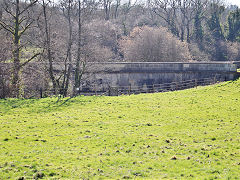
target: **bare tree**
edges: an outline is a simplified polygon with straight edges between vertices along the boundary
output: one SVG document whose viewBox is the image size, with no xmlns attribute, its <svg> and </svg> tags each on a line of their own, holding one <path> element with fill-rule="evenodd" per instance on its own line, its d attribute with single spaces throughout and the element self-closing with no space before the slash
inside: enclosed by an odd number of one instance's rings
<svg viewBox="0 0 240 180">
<path fill-rule="evenodd" d="M 5 0 L 4 3 L 3 8 L 4 12 L 8 18 L 7 20 L 3 18 L 0 21 L 0 25 L 4 30 L 8 32 L 12 35 L 13 49 L 12 55 L 13 57 L 13 69 L 11 85 L 12 85 L 12 90 L 16 90 L 15 91 L 12 95 L 12 96 L 17 97 L 19 97 L 20 83 L 20 72 L 23 67 L 39 55 L 41 53 L 36 53 L 32 55 L 33 56 L 23 62 L 20 61 L 22 48 L 26 46 L 26 44 L 22 44 L 20 40 L 21 40 L 23 35 L 26 34 L 27 30 L 29 30 L 33 24 L 34 20 L 31 16 L 31 13 L 28 11 L 34 6 L 35 6 L 38 0 L 31 1 L 27 1 L 23 3 L 18 0 L 9 1 Z"/>
<path fill-rule="evenodd" d="M 114 18 L 117 19 L 118 15 L 118 11 L 121 4 L 121 0 L 115 0 L 115 2 L 114 7 L 115 5 L 114 12 Z"/>
<path fill-rule="evenodd" d="M 187 42 L 190 43 L 191 30 L 190 27 L 192 23 L 194 16 L 195 9 L 194 8 L 193 0 L 178 0 L 178 4 L 179 6 L 181 19 L 180 24 L 180 30 L 181 32 L 180 37 L 181 41 L 184 41 L 186 36 Z M 187 35 L 185 35 L 186 33 Z M 186 31 L 188 32 L 185 32 Z"/>
<path fill-rule="evenodd" d="M 89 61 L 91 55 L 89 52 L 88 48 L 86 48 L 86 45 L 92 44 L 88 41 L 86 41 L 86 33 L 90 33 L 88 32 L 90 31 L 86 32 L 86 27 L 84 30 L 84 27 L 93 17 L 99 3 L 98 1 L 85 1 L 77 0 L 77 5 L 75 8 L 76 16 L 75 14 L 76 19 L 74 19 L 76 24 L 77 24 L 76 37 L 76 42 L 75 46 L 77 47 L 76 50 L 75 66 L 73 91 L 73 95 L 77 95 L 79 88 L 80 90 L 81 81 L 87 65 L 87 61 Z"/>
<path fill-rule="evenodd" d="M 85 69 L 86 64 L 86 60 L 85 58 L 81 58 L 82 44 L 82 13 L 82 9 L 81 4 L 82 4 L 80 0 L 78 0 L 78 13 L 77 11 L 78 17 L 78 29 L 77 46 L 77 54 L 75 70 L 75 75 L 74 84 L 73 95 L 75 95 L 77 94 L 80 87 L 81 79 Z"/>
<path fill-rule="evenodd" d="M 128 33 L 128 31 L 126 25 L 127 18 L 131 9 L 137 4 L 138 0 L 132 1 L 133 0 L 128 0 L 124 5 L 123 3 L 122 11 L 123 15 L 122 22 L 124 35 L 127 35 Z"/>
<path fill-rule="evenodd" d="M 179 34 L 179 29 L 177 25 L 178 23 L 178 19 L 177 15 L 178 9 L 178 4 L 177 0 L 150 0 L 148 1 L 149 7 L 154 13 L 165 21 L 172 33 L 178 37 L 180 37 Z"/>
<path fill-rule="evenodd" d="M 44 34 L 43 32 L 44 39 L 43 48 L 47 55 L 48 65 L 49 65 L 48 68 L 49 75 L 53 85 L 53 91 L 55 95 L 57 92 L 57 85 L 56 80 L 54 75 L 53 62 L 52 52 L 51 43 L 51 30 L 49 22 L 49 18 L 48 11 L 50 11 L 51 8 L 48 6 L 52 4 L 53 3 L 49 0 L 41 0 L 40 3 L 40 4 L 42 8 L 43 19 L 44 29 L 43 27 Z M 39 24 L 43 23 L 38 21 L 38 25 L 40 28 L 41 30 L 41 25 Z"/>
<path fill-rule="evenodd" d="M 90 61 L 112 61 L 118 59 L 119 59 L 119 50 L 118 41 L 121 34 L 119 26 L 118 26 L 110 21 L 100 20 L 94 20 L 84 25 L 84 35 L 83 33 L 84 39 L 84 44 L 83 49 L 88 57 L 89 62 Z"/>
<path fill-rule="evenodd" d="M 72 19 L 75 2 L 74 4 L 73 0 L 66 0 L 61 2 L 61 6 L 63 13 L 64 17 L 67 19 L 68 27 L 68 35 L 67 50 L 66 57 L 64 63 L 65 68 L 64 69 L 63 76 L 63 80 L 60 88 L 60 94 L 64 95 L 62 96 L 67 96 L 67 94 L 70 82 L 71 75 L 72 69 L 72 54 L 73 36 L 73 26 Z"/>
<path fill-rule="evenodd" d="M 110 18 L 110 14 L 111 8 L 112 0 L 103 0 L 103 4 L 105 16 L 105 20 L 109 20 Z"/>
</svg>

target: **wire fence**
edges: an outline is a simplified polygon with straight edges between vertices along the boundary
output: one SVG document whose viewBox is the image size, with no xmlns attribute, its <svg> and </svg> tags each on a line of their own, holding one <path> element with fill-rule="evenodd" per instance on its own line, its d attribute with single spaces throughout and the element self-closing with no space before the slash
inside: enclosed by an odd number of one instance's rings
<svg viewBox="0 0 240 180">
<path fill-rule="evenodd" d="M 200 86 L 203 86 L 210 85 L 222 82 L 227 80 L 226 78 L 222 78 L 212 77 L 213 78 L 208 78 L 196 79 L 181 81 L 165 83 L 157 84 L 145 84 L 141 86 L 135 86 L 131 85 L 127 86 L 113 86 L 109 85 L 101 88 L 98 84 L 91 83 L 93 84 L 87 86 L 87 88 L 82 88 L 82 90 L 79 90 L 78 95 L 93 96 L 93 95 L 98 96 L 112 96 L 127 95 L 145 93 L 152 93 L 165 92 L 174 91 L 192 88 Z M 24 89 L 24 98 L 40 98 L 47 97 L 55 95 L 54 94 L 53 90 L 48 90 L 41 88 L 37 88 L 39 89 Z"/>
<path fill-rule="evenodd" d="M 97 90 L 99 89 L 93 87 L 88 89 L 91 89 L 87 91 L 80 91 L 79 94 L 84 95 L 89 95 L 87 96 L 96 95 L 116 96 L 123 95 L 137 94 L 144 93 L 154 93 L 163 92 L 174 91 L 192 88 L 199 86 L 203 86 L 215 84 L 221 82 L 226 81 L 226 79 L 218 79 L 215 77 L 213 78 L 207 78 L 199 79 L 187 80 L 183 81 L 166 83 L 158 84 L 154 84 L 139 86 L 131 86 L 133 85 L 125 86 L 108 86 L 108 87 L 101 90 Z"/>
</svg>

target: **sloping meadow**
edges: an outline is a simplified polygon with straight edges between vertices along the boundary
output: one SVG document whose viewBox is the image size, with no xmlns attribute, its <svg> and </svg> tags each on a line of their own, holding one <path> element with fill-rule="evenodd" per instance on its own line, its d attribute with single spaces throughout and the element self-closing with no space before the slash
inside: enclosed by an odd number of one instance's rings
<svg viewBox="0 0 240 180">
<path fill-rule="evenodd" d="M 0 100 L 0 179 L 33 178 L 81 179 L 118 178 L 165 178 L 169 179 L 180 178 L 208 179 L 215 178 L 225 179 L 240 178 L 240 80 L 237 80 L 206 87 L 202 87 L 186 90 L 173 92 L 112 97 L 98 96 L 81 96 L 70 99 L 45 98 L 41 99 L 12 99 Z"/>
</svg>

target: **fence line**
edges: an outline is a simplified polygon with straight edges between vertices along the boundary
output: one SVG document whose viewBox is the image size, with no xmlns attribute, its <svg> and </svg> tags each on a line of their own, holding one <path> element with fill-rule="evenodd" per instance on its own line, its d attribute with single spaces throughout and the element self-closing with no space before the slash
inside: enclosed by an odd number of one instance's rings
<svg viewBox="0 0 240 180">
<path fill-rule="evenodd" d="M 215 77 L 213 78 L 208 78 L 189 80 L 176 82 L 157 84 L 153 84 L 142 86 L 130 86 L 132 85 L 126 86 L 110 86 L 106 89 L 104 89 L 101 91 L 95 90 L 93 85 L 92 90 L 92 91 L 79 92 L 81 93 L 79 94 L 86 95 L 100 95 L 113 96 L 117 96 L 125 94 L 130 94 L 149 93 L 164 92 L 180 90 L 197 87 L 198 86 L 204 86 L 218 83 L 226 80 L 222 79 L 218 79 Z"/>
<path fill-rule="evenodd" d="M 164 92 L 180 90 L 192 88 L 199 86 L 204 86 L 214 84 L 221 82 L 226 81 L 226 79 L 213 77 L 214 78 L 209 78 L 195 79 L 176 82 L 165 83 L 159 84 L 150 84 L 148 85 L 146 84 L 142 86 L 131 86 L 133 85 L 125 86 L 110 86 L 103 88 L 100 90 L 97 89 L 98 84 L 93 84 L 93 85 L 89 87 L 88 86 L 89 90 L 83 91 L 79 91 L 79 95 L 85 95 L 89 96 L 94 95 L 99 96 L 103 95 L 108 96 L 117 96 L 125 94 L 126 95 L 134 94 L 147 93 L 151 93 Z M 43 97 L 50 96 L 54 95 L 53 90 L 45 90 L 42 88 L 37 89 L 39 90 L 24 89 L 24 94 L 25 98 L 38 97 L 42 98 Z"/>
</svg>

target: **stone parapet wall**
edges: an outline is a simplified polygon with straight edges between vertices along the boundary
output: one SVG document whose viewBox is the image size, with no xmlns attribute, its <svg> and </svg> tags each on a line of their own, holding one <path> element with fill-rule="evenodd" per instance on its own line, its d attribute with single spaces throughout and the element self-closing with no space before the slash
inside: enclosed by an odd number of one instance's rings
<svg viewBox="0 0 240 180">
<path fill-rule="evenodd" d="M 181 72 L 194 71 L 192 72 L 200 71 L 204 71 L 225 72 L 233 72 L 237 71 L 237 67 L 236 63 L 230 62 L 203 62 L 205 63 L 199 62 L 192 62 L 188 63 L 184 62 L 152 62 L 120 62 L 116 63 L 90 63 L 87 72 L 104 73 L 129 73 L 134 72 L 141 73 L 149 72 L 153 73 L 164 72 Z"/>
</svg>

